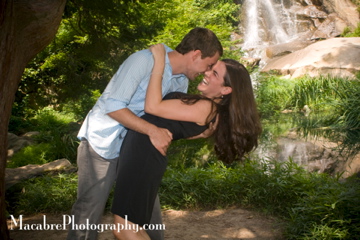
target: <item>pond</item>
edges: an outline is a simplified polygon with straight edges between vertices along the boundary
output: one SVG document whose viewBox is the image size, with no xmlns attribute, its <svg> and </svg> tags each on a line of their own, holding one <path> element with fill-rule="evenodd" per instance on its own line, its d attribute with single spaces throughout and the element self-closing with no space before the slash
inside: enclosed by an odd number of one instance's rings
<svg viewBox="0 0 360 240">
<path fill-rule="evenodd" d="M 307 170 L 312 172 L 327 173 L 333 175 L 342 174 L 342 177 L 347 177 L 355 173 L 360 171 L 360 131 L 338 131 L 328 128 L 318 128 L 314 127 L 315 123 L 321 121 L 322 115 L 313 113 L 306 117 L 304 113 L 282 113 L 262 120 L 263 126 L 263 133 L 258 147 L 254 153 L 259 159 L 274 159 L 277 161 L 289 161 L 290 159 Z"/>
</svg>

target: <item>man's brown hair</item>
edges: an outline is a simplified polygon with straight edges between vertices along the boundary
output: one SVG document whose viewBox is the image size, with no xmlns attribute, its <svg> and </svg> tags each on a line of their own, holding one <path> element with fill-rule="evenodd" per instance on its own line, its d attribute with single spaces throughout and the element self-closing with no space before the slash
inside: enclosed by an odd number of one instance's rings
<svg viewBox="0 0 360 240">
<path fill-rule="evenodd" d="M 223 53 L 223 49 L 221 44 L 214 32 L 206 28 L 196 27 L 189 32 L 175 49 L 177 51 L 183 55 L 191 51 L 200 50 L 202 54 L 201 58 L 212 57 L 218 52 L 221 57 Z"/>
</svg>

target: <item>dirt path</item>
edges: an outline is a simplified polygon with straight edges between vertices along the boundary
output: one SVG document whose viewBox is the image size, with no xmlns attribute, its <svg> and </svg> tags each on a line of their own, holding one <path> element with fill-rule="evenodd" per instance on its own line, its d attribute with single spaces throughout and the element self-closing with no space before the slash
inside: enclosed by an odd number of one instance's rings
<svg viewBox="0 0 360 240">
<path fill-rule="evenodd" d="M 281 239 L 281 227 L 277 219 L 268 217 L 254 212 L 237 208 L 233 209 L 206 211 L 183 211 L 167 210 L 163 211 L 163 221 L 166 227 L 165 236 L 165 240 L 180 240 L 184 239 L 189 240 L 209 239 L 218 240 L 242 239 L 261 240 L 277 240 Z M 66 239 L 67 230 L 24 230 L 24 226 L 34 225 L 43 225 L 43 214 L 33 216 L 23 216 L 22 225 L 23 223 L 23 230 L 19 230 L 19 221 L 17 227 L 13 225 L 13 220 L 8 221 L 9 229 L 13 228 L 10 232 L 11 238 L 15 240 L 44 240 L 42 239 L 59 240 Z M 63 224 L 63 214 L 57 215 L 45 215 L 47 224 Z M 109 230 L 99 234 L 99 240 L 114 240 L 112 232 Z M 108 214 L 103 217 L 103 223 L 112 223 L 112 215 Z"/>
</svg>

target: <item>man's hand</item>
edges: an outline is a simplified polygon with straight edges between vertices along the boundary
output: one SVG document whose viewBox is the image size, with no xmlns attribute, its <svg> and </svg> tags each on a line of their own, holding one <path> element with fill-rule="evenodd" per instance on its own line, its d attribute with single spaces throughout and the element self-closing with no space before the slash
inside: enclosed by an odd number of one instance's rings
<svg viewBox="0 0 360 240">
<path fill-rule="evenodd" d="M 172 140 L 172 136 L 171 132 L 166 129 L 158 127 L 137 116 L 128 109 L 124 108 L 107 114 L 127 128 L 128 128 L 138 132 L 149 136 L 151 142 L 154 146 L 162 155 L 166 156 L 166 152 Z"/>
<path fill-rule="evenodd" d="M 166 153 L 169 146 L 172 140 L 172 133 L 168 130 L 164 128 L 160 128 L 156 127 L 148 133 L 150 140 L 154 147 L 164 156 L 166 156 Z"/>
</svg>

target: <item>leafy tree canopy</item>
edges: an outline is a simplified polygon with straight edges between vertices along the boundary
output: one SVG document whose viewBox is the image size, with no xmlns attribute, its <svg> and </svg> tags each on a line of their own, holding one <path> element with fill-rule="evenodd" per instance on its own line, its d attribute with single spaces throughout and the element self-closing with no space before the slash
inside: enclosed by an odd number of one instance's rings
<svg viewBox="0 0 360 240">
<path fill-rule="evenodd" d="M 237 12 L 239 8 L 233 1 L 225 0 L 212 0 L 208 1 L 194 0 L 149 0 L 145 1 L 117 0 L 89 1 L 85 0 L 69 0 L 66 7 L 62 22 L 55 40 L 30 63 L 26 69 L 16 97 L 16 101 L 13 110 L 13 115 L 18 116 L 32 115 L 33 112 L 46 106 L 50 105 L 60 110 L 66 107 L 77 113 L 80 119 L 84 117 L 121 63 L 133 52 L 147 47 L 151 44 L 162 42 L 174 48 L 188 31 L 197 26 L 209 28 L 215 32 L 224 46 L 225 56 L 234 57 L 230 50 L 230 33 L 235 30 L 237 23 Z"/>
</svg>

